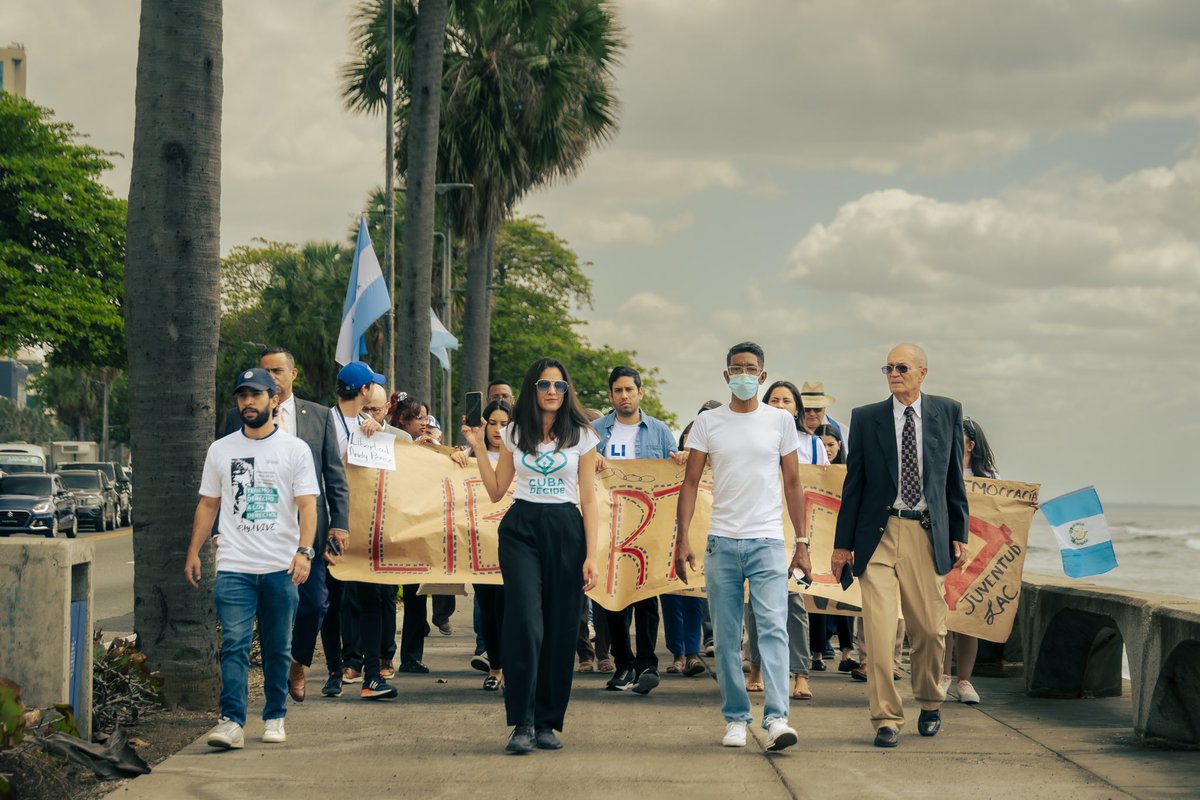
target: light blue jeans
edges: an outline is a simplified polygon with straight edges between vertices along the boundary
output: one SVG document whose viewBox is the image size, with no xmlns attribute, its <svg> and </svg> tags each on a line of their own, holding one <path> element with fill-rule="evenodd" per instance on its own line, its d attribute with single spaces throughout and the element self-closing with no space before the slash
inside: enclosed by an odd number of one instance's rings
<svg viewBox="0 0 1200 800">
<path fill-rule="evenodd" d="M 262 718 L 266 720 L 285 717 L 291 654 L 292 630 L 298 604 L 298 590 L 285 570 L 263 574 L 253 574 L 223 571 L 217 573 L 214 596 L 217 613 L 222 628 L 221 665 L 222 688 L 220 698 L 221 715 L 244 727 L 247 709 L 249 660 L 254 622 L 257 616 L 263 665 L 265 703 Z"/>
<path fill-rule="evenodd" d="M 750 703 L 741 667 L 744 585 L 748 580 L 751 609 L 757 625 L 765 693 L 762 727 L 766 728 L 775 720 L 788 718 L 789 661 L 787 623 L 787 572 L 788 560 L 783 539 L 738 539 L 709 535 L 705 552 L 704 568 L 709 606 L 714 625 L 714 640 L 718 682 L 723 700 L 722 714 L 727 722 L 752 720 Z"/>
</svg>

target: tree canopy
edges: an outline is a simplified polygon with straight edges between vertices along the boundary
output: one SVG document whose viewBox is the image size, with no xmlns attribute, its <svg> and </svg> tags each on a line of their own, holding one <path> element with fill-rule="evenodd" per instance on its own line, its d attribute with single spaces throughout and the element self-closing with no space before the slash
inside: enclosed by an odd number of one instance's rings
<svg viewBox="0 0 1200 800">
<path fill-rule="evenodd" d="M 97 180 L 103 171 L 111 167 L 106 152 L 78 143 L 80 136 L 71 124 L 52 120 L 52 111 L 11 94 L 0 92 L 0 352 L 37 344 L 51 348 L 56 363 L 89 366 L 123 366 L 125 361 L 124 328 L 122 316 L 126 206 Z"/>
</svg>

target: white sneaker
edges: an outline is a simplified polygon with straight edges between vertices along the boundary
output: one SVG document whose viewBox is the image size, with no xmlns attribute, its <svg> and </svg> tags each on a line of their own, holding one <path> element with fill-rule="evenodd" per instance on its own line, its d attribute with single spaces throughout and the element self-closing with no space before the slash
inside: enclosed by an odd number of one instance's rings
<svg viewBox="0 0 1200 800">
<path fill-rule="evenodd" d="M 747 723 L 744 721 L 733 721 L 727 723 L 726 732 L 722 741 L 723 746 L 730 747 L 745 747 L 747 742 Z"/>
<path fill-rule="evenodd" d="M 207 742 L 208 746 L 224 749 L 242 749 L 244 745 L 244 738 L 243 727 L 237 723 L 225 717 L 221 717 L 216 726 L 208 733 Z"/>
<path fill-rule="evenodd" d="M 980 696 L 969 681 L 960 680 L 957 685 L 960 702 L 970 705 L 975 705 L 980 703 Z"/>
<path fill-rule="evenodd" d="M 948 692 L 952 679 L 950 675 L 944 675 L 944 673 L 939 681 L 939 685 L 944 697 L 948 697 Z"/>
<path fill-rule="evenodd" d="M 284 718 L 275 718 L 277 719 L 266 720 L 264 733 L 262 737 L 263 743 L 284 743 L 286 740 L 286 736 L 284 724 Z"/>
<path fill-rule="evenodd" d="M 786 720 L 776 719 L 771 722 L 768 727 L 767 751 L 779 751 L 796 744 L 798 740 L 797 732 L 787 724 Z"/>
</svg>

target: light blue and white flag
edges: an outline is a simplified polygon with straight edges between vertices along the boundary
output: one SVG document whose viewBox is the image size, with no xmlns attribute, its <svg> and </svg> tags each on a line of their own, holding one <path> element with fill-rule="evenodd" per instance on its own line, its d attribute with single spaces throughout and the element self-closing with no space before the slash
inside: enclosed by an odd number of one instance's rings
<svg viewBox="0 0 1200 800">
<path fill-rule="evenodd" d="M 1040 509 L 1052 528 L 1060 548 L 1065 574 L 1070 577 L 1079 578 L 1106 573 L 1118 566 L 1110 534 L 1102 506 L 1094 487 L 1089 486 L 1041 503 Z"/>
<path fill-rule="evenodd" d="M 431 321 L 431 330 L 430 353 L 437 357 L 445 371 L 449 371 L 451 367 L 448 350 L 457 350 L 460 342 L 445 327 L 431 307 L 430 311 Z"/>
<path fill-rule="evenodd" d="M 337 341 L 335 359 L 340 364 L 345 365 L 357 360 L 366 352 L 365 333 L 372 324 L 390 310 L 391 304 L 387 286 L 378 260 L 373 250 L 364 217 L 360 217 L 360 226 L 353 263 L 343 308 L 342 320 Z"/>
</svg>

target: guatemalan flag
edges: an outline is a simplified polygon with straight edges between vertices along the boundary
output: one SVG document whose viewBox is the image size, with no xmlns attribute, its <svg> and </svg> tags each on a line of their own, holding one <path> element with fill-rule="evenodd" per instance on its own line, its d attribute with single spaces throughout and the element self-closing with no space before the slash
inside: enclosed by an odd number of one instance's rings
<svg viewBox="0 0 1200 800">
<path fill-rule="evenodd" d="M 391 304 L 387 286 L 378 260 L 373 250 L 364 218 L 360 217 L 360 226 L 353 263 L 342 313 L 342 320 L 337 341 L 335 359 L 340 364 L 345 365 L 357 360 L 366 352 L 364 333 L 374 322 L 389 311 Z"/>
<path fill-rule="evenodd" d="M 1118 566 L 1104 512 L 1094 487 L 1089 486 L 1041 503 L 1040 509 L 1051 526 L 1059 544 L 1065 573 L 1070 577 L 1079 578 L 1106 573 Z"/>
<path fill-rule="evenodd" d="M 445 371 L 449 371 L 451 367 L 448 350 L 456 350 L 460 347 L 458 340 L 447 330 L 431 307 L 430 311 L 431 325 L 431 335 L 430 350 L 431 354 L 437 357 Z"/>
</svg>

